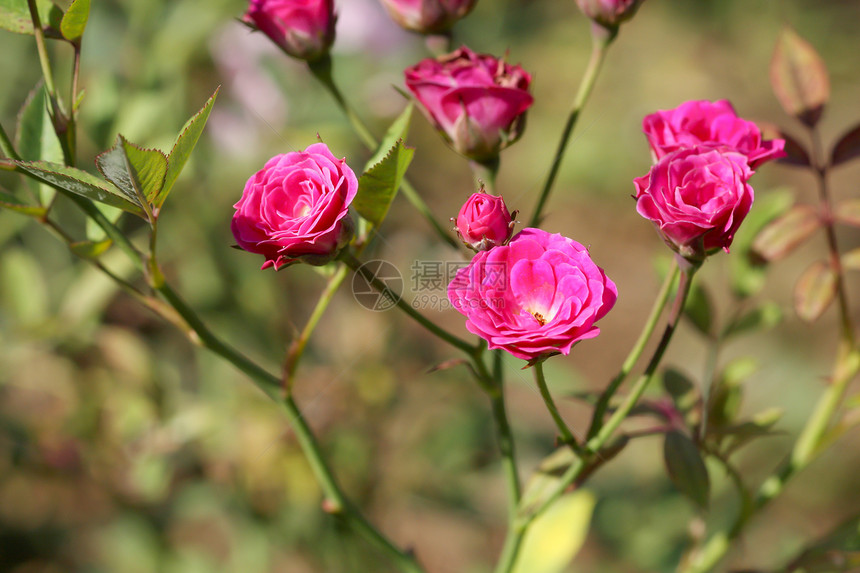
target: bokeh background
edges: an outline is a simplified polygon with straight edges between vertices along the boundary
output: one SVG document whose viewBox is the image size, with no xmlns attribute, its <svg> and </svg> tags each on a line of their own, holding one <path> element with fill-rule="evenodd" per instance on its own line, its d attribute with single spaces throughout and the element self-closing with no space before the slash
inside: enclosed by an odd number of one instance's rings
<svg viewBox="0 0 860 573">
<path fill-rule="evenodd" d="M 320 511 L 318 488 L 280 411 L 228 364 L 204 352 L 76 259 L 38 225 L 4 210 L 0 214 L 0 570 L 18 573 L 78 572 L 393 572 L 388 561 Z M 161 217 L 160 252 L 168 278 L 217 332 L 274 371 L 280 367 L 285 347 L 306 319 L 326 278 L 300 265 L 279 273 L 260 272 L 258 257 L 231 249 L 230 216 L 246 179 L 273 154 L 302 149 L 320 137 L 358 170 L 368 157 L 332 102 L 306 71 L 236 21 L 246 7 L 242 0 L 98 0 L 84 40 L 80 156 L 84 168 L 121 133 L 137 143 L 167 148 L 184 122 L 220 84 L 222 89 L 206 131 Z M 651 159 L 639 125 L 644 114 L 692 99 L 731 99 L 741 116 L 782 124 L 802 138 L 802 128 L 782 112 L 769 88 L 768 65 L 779 30 L 788 23 L 817 48 L 829 67 L 833 94 L 821 126 L 828 142 L 860 119 L 860 3 L 856 0 L 649 0 L 620 33 L 571 144 L 543 227 L 589 245 L 594 258 L 619 285 L 619 303 L 602 322 L 603 335 L 546 364 L 566 420 L 582 433 L 590 410 L 565 396 L 606 386 L 637 335 L 659 285 L 653 260 L 666 249 L 649 224 L 635 214 L 631 179 L 647 172 Z M 396 312 L 370 312 L 358 305 L 345 284 L 319 327 L 299 371 L 296 396 L 346 489 L 385 532 L 404 545 L 413 545 L 431 573 L 488 573 L 504 536 L 504 492 L 486 399 L 460 367 L 428 374 L 428 369 L 457 355 Z M 498 187 L 510 206 L 529 216 L 548 168 L 558 133 L 590 51 L 589 25 L 570 0 L 484 0 L 455 30 L 455 40 L 483 52 L 505 53 L 533 74 L 534 104 L 523 139 L 503 153 Z M 821 390 L 835 351 L 836 323 L 833 309 L 812 326 L 801 323 L 791 311 L 793 284 L 804 268 L 825 253 L 820 236 L 770 271 L 764 297 L 779 304 L 786 317 L 780 326 L 721 347 L 719 363 L 750 355 L 761 365 L 746 386 L 744 415 L 776 405 L 786 411 L 777 436 L 752 444 L 738 459 L 753 486 L 783 457 Z M 587 542 L 569 571 L 598 573 L 672 571 L 696 526 L 694 509 L 670 484 L 663 468 L 660 439 L 639 439 L 588 483 L 598 501 Z M 836 443 L 753 523 L 731 554 L 727 567 L 776 570 L 813 539 L 860 511 L 860 436 L 856 431 Z M 380 134 L 402 107 L 401 70 L 427 55 L 422 39 L 397 29 L 374 0 L 340 0 L 334 72 L 362 117 Z M 417 150 L 409 175 L 439 218 L 452 217 L 475 186 L 467 167 L 417 114 L 408 140 Z M 403 198 L 396 201 L 371 257 L 389 260 L 401 269 L 408 292 L 415 261 L 463 261 L 466 255 L 441 245 Z M 506 363 L 510 411 L 524 477 L 553 449 L 552 423 L 519 360 Z M 33 38 L 0 32 L 0 120 L 8 131 L 40 74 Z M 760 198 L 781 189 L 814 202 L 813 179 L 795 168 L 775 165 L 762 168 L 752 181 Z M 709 345 L 685 324 L 665 360 L 699 382 L 705 371 Z M 727 255 L 717 255 L 701 274 L 721 318 L 730 313 Z M 738 501 L 716 465 L 711 510 L 704 520 L 717 525 L 732 519 Z M 425 293 L 424 313 L 465 335 L 460 314 L 440 307 L 443 289 Z M 857 165 L 839 168 L 832 180 L 836 197 L 859 194 Z M 52 52 L 62 86 L 71 62 L 64 45 Z M 105 256 L 110 267 L 139 283 L 119 252 Z M 860 245 L 860 231 L 843 229 L 839 236 L 845 250 Z M 857 276 L 848 286 L 855 319 L 860 320 Z M 81 223 L 62 202 L 58 208 L 72 228 Z M 14 190 L 21 182 L 5 173 L 0 184 Z M 125 227 L 143 241 L 145 230 Z"/>
</svg>

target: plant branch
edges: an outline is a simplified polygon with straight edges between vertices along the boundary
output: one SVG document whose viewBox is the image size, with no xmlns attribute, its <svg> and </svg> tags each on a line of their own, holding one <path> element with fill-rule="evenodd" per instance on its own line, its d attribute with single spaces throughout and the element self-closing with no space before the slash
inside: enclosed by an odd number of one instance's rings
<svg viewBox="0 0 860 573">
<path fill-rule="evenodd" d="M 538 227 L 542 219 L 542 213 L 554 184 L 567 146 L 579 116 L 595 84 L 606 55 L 609 46 L 614 38 L 614 34 L 593 35 L 592 52 L 584 74 L 574 99 L 554 156 L 550 170 L 541 192 L 528 226 L 533 227 Z"/>
<path fill-rule="evenodd" d="M 575 450 L 578 450 L 578 444 L 575 437 L 559 413 L 546 383 L 542 362 L 536 362 L 533 367 L 535 380 L 545 405 L 551 416 L 561 436 L 564 443 L 570 446 Z"/>
</svg>

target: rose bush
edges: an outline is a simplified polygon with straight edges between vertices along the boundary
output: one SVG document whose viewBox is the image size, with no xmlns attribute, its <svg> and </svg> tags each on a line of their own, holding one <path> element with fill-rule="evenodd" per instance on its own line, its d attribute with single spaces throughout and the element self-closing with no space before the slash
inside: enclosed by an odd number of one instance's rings
<svg viewBox="0 0 860 573">
<path fill-rule="evenodd" d="M 783 149 L 785 142 L 780 139 L 763 141 L 761 132 L 755 123 L 738 117 L 731 103 L 725 100 L 715 101 L 698 100 L 686 102 L 671 110 L 661 110 L 646 116 L 643 120 L 643 129 L 656 160 L 676 150 L 701 144 L 717 144 L 729 147 L 747 156 L 750 166 L 754 168 L 767 161 L 785 156 Z"/>
<path fill-rule="evenodd" d="M 698 260 L 719 249 L 728 250 L 735 233 L 751 208 L 754 198 L 754 190 L 747 182 L 753 173 L 744 154 L 725 147 L 698 146 L 678 150 L 664 156 L 653 166 L 647 175 L 633 179 L 636 188 L 637 210 L 640 215 L 654 222 L 667 244 L 683 256 L 692 260 Z"/>
<path fill-rule="evenodd" d="M 459 211 L 456 221 L 458 234 L 461 240 L 469 247 L 477 251 L 486 250 L 493 247 L 505 244 L 511 237 L 513 229 L 512 217 L 502 197 L 488 194 L 483 191 L 470 196 Z"/>
<path fill-rule="evenodd" d="M 519 137 L 524 126 L 525 112 L 534 101 L 528 90 L 532 77 L 519 66 L 509 64 L 490 55 L 474 53 L 465 46 L 454 52 L 436 59 L 428 58 L 405 70 L 405 84 L 415 96 L 434 125 L 457 152 L 477 161 L 490 160 Z"/>
<path fill-rule="evenodd" d="M 324 143 L 315 143 L 304 151 L 277 155 L 247 181 L 241 199 L 236 203 L 231 228 L 234 236 L 240 247 L 247 251 L 264 255 L 266 260 L 261 269 L 273 266 L 276 270 L 298 260 L 312 264 L 325 264 L 350 240 L 353 226 L 347 210 L 357 191 L 358 183 L 356 176 L 343 159 L 336 159 Z"/>
<path fill-rule="evenodd" d="M 515 236 L 509 244 L 478 253 L 467 267 L 460 269 L 448 287 L 448 298 L 452 305 L 467 317 L 466 328 L 487 341 L 490 348 L 502 348 L 516 357 L 533 362 L 557 353 L 568 354 L 575 343 L 598 335 L 600 331 L 594 324 L 614 306 L 617 296 L 616 286 L 591 259 L 586 248 L 571 239 L 534 228 L 526 228 Z"/>
<path fill-rule="evenodd" d="M 310 61 L 316 60 L 327 54 L 334 40 L 335 28 L 334 0 L 252 0 L 243 18 L 245 22 L 255 27 L 264 33 L 288 54 L 297 58 Z"/>
<path fill-rule="evenodd" d="M 393 20 L 406 29 L 425 34 L 437 34 L 445 32 L 458 21 L 467 15 L 475 6 L 478 0 L 381 0 Z"/>
<path fill-rule="evenodd" d="M 643 0 L 576 0 L 577 5 L 586 16 L 595 22 L 607 28 L 616 28 L 623 22 L 631 18 Z"/>
</svg>

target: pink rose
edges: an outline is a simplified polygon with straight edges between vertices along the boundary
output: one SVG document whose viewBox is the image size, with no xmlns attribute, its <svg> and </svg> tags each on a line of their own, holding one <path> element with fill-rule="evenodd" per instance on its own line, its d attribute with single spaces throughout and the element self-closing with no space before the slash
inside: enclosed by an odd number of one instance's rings
<svg viewBox="0 0 860 573">
<path fill-rule="evenodd" d="M 404 28 L 424 34 L 437 34 L 446 32 L 459 20 L 466 16 L 475 6 L 478 0 L 382 0 L 383 4 L 394 21 Z"/>
<path fill-rule="evenodd" d="M 533 362 L 558 353 L 567 355 L 576 342 L 598 336 L 599 330 L 594 324 L 612 308 L 617 298 L 617 287 L 591 259 L 586 248 L 573 240 L 535 228 L 526 228 L 515 236 L 509 244 L 478 253 L 467 267 L 459 270 L 448 288 L 448 297 L 453 306 L 467 317 L 466 329 L 488 341 L 489 348 L 502 348 L 517 357 Z"/>
<path fill-rule="evenodd" d="M 666 155 L 655 164 L 647 175 L 634 179 L 638 213 L 654 222 L 667 244 L 684 257 L 693 260 L 701 260 L 706 255 L 720 249 L 728 250 L 736 231 L 749 211 L 754 199 L 754 191 L 747 182 L 753 173 L 744 154 L 725 147 L 699 146 L 677 150 Z"/>
<path fill-rule="evenodd" d="M 575 0 L 580 9 L 588 18 L 605 27 L 613 29 L 618 27 L 621 23 L 631 18 L 634 14 L 643 0 Z"/>
<path fill-rule="evenodd" d="M 458 235 L 466 245 L 476 251 L 480 251 L 504 244 L 510 239 L 513 229 L 512 217 L 502 197 L 491 195 L 481 191 L 470 196 L 459 212 L 456 222 Z"/>
<path fill-rule="evenodd" d="M 496 158 L 500 150 L 513 142 L 520 136 L 524 122 L 524 114 L 534 100 L 527 90 L 532 77 L 520 67 L 508 64 L 489 55 L 475 54 L 465 46 L 452 53 L 435 59 L 428 58 L 405 70 L 406 86 L 422 105 L 426 114 L 456 151 L 476 161 L 486 161 Z"/>
<path fill-rule="evenodd" d="M 264 255 L 266 260 L 261 269 L 273 266 L 277 270 L 285 265 L 299 260 L 312 264 L 325 264 L 351 239 L 352 225 L 347 210 L 357 191 L 358 185 L 356 176 L 343 159 L 336 159 L 324 143 L 315 143 L 304 151 L 277 155 L 247 181 L 241 199 L 236 204 L 231 227 L 235 238 L 241 248 L 247 251 Z"/>
<path fill-rule="evenodd" d="M 290 56 L 309 61 L 316 60 L 327 54 L 334 40 L 335 28 L 334 0 L 251 0 L 243 21 L 255 27 L 264 33 Z"/>
<path fill-rule="evenodd" d="M 785 156 L 784 147 L 785 141 L 781 139 L 763 141 L 761 132 L 755 123 L 738 117 L 730 103 L 726 100 L 712 102 L 702 100 L 685 102 L 675 109 L 657 112 L 644 117 L 643 128 L 656 160 L 680 148 L 695 146 L 701 144 L 713 144 L 727 146 L 747 156 L 750 166 L 754 168 L 767 161 Z"/>
</svg>

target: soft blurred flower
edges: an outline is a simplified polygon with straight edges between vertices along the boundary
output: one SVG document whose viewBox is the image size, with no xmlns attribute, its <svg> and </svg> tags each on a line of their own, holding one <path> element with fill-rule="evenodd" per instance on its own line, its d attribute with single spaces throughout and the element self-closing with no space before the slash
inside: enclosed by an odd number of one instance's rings
<svg viewBox="0 0 860 573">
<path fill-rule="evenodd" d="M 502 197 L 488 194 L 482 191 L 471 195 L 461 208 L 456 219 L 457 232 L 461 240 L 470 248 L 476 251 L 486 250 L 507 243 L 513 233 L 513 224 L 512 217 Z"/>
<path fill-rule="evenodd" d="M 656 160 L 676 150 L 701 144 L 715 144 L 729 147 L 747 156 L 750 166 L 754 168 L 767 161 L 785 156 L 784 147 L 785 141 L 781 139 L 763 141 L 761 132 L 755 123 L 738 117 L 732 105 L 726 100 L 712 102 L 704 100 L 686 102 L 671 110 L 662 110 L 646 116 L 643 120 L 643 128 Z"/>
<path fill-rule="evenodd" d="M 466 329 L 488 341 L 489 349 L 502 348 L 516 357 L 534 362 L 555 354 L 568 354 L 575 343 L 598 336 L 600 330 L 593 324 L 612 309 L 617 297 L 617 287 L 591 259 L 586 248 L 571 239 L 534 228 L 526 228 L 515 236 L 509 244 L 477 253 L 467 268 L 460 269 L 448 287 L 448 297 L 453 306 L 467 318 Z"/>
<path fill-rule="evenodd" d="M 497 157 L 500 150 L 514 142 L 521 134 L 525 119 L 525 112 L 534 101 L 528 90 L 532 77 L 518 65 L 511 65 L 490 55 L 476 54 L 465 46 L 454 52 L 436 59 L 428 58 L 404 71 L 406 86 L 415 96 L 432 122 L 453 148 L 468 158 L 481 162 L 489 161 Z"/>
<path fill-rule="evenodd" d="M 252 0 L 242 20 L 263 32 L 290 56 L 309 61 L 317 60 L 327 54 L 334 40 L 335 28 L 334 0 Z"/>
<path fill-rule="evenodd" d="M 232 222 L 232 231 L 240 247 L 250 252 L 262 254 L 267 258 L 261 269 L 273 266 L 276 270 L 297 260 L 318 265 L 330 261 L 352 236 L 352 223 L 347 210 L 357 191 L 358 185 L 356 176 L 343 159 L 336 159 L 324 143 L 310 145 L 304 152 L 294 152 L 278 155 L 269 160 L 264 167 L 247 181 L 241 199 L 233 206 L 236 210 Z"/>
<path fill-rule="evenodd" d="M 607 28 L 614 29 L 618 27 L 621 23 L 631 18 L 634 14 L 643 0 L 576 0 L 577 5 L 584 14 L 596 23 Z"/>
<path fill-rule="evenodd" d="M 458 21 L 467 15 L 475 6 L 478 0 L 381 0 L 393 20 L 404 28 L 424 34 L 438 34 L 446 32 Z"/>
<path fill-rule="evenodd" d="M 751 208 L 755 192 L 747 182 L 753 173 L 745 155 L 726 147 L 699 146 L 677 150 L 666 155 L 655 164 L 647 175 L 634 179 L 638 214 L 654 222 L 663 238 L 671 248 L 687 259 L 697 261 L 719 249 L 728 251 L 737 230 Z"/>
</svg>

